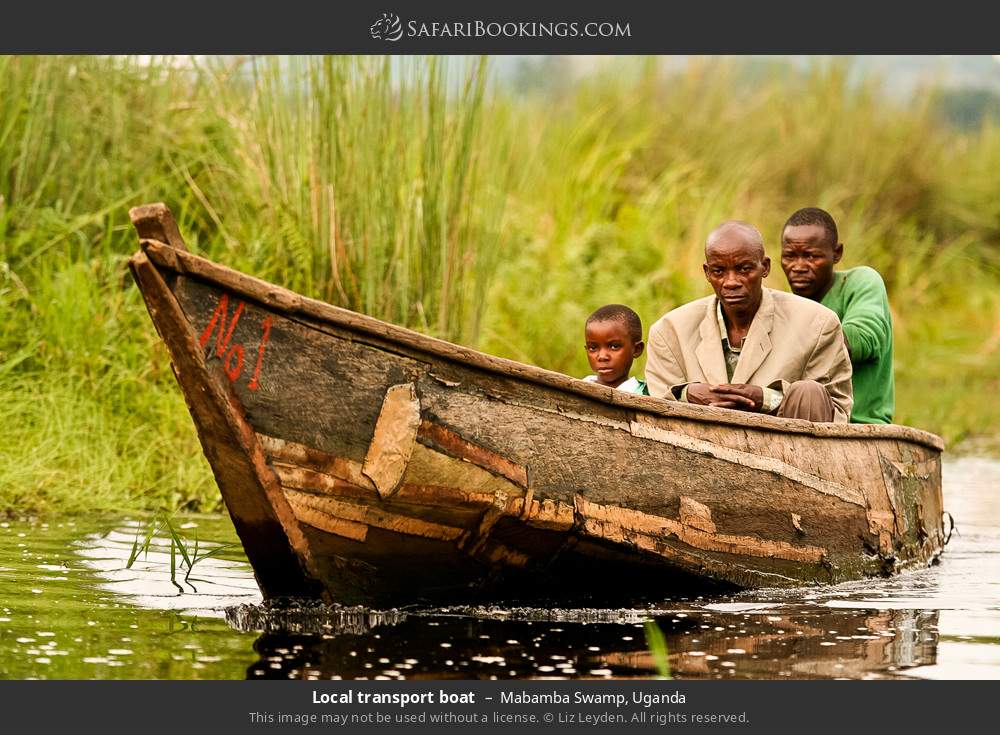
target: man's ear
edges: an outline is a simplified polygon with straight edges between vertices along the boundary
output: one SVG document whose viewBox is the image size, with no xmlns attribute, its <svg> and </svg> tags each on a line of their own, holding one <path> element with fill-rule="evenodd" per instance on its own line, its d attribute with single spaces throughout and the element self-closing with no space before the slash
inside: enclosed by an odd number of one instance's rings
<svg viewBox="0 0 1000 735">
<path fill-rule="evenodd" d="M 762 277 L 765 278 L 769 275 L 771 267 L 771 262 L 769 257 L 765 256 L 762 261 L 763 273 Z"/>
<path fill-rule="evenodd" d="M 635 359 L 641 356 L 644 350 L 645 346 L 644 341 L 639 341 L 634 343 L 632 357 Z"/>
<path fill-rule="evenodd" d="M 707 281 L 711 282 L 711 280 L 709 276 L 709 271 L 707 263 L 703 263 L 703 272 L 705 277 Z"/>
<path fill-rule="evenodd" d="M 833 263 L 836 264 L 840 262 L 842 258 L 844 249 L 844 243 L 838 243 L 833 250 Z"/>
</svg>

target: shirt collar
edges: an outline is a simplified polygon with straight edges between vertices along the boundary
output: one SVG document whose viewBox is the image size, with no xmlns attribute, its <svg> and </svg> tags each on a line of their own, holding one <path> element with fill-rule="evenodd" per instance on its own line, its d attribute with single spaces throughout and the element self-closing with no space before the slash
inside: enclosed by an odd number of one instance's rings
<svg viewBox="0 0 1000 735">
<path fill-rule="evenodd" d="M 634 377 L 630 377 L 618 386 L 617 387 L 618 390 L 622 390 L 630 392 L 635 392 L 639 385 L 638 380 Z"/>
<path fill-rule="evenodd" d="M 636 392 L 636 390 L 639 386 L 639 382 L 637 378 L 633 376 L 631 376 L 616 387 L 617 389 L 629 392 Z M 585 381 L 598 383 L 598 377 L 592 374 L 582 378 Z"/>
<path fill-rule="evenodd" d="M 722 308 L 721 307 L 721 302 L 717 297 L 716 302 L 717 306 L 716 313 L 721 339 L 724 343 L 726 348 L 734 352 L 739 352 L 742 346 L 738 348 L 734 347 L 729 343 L 728 332 L 725 322 Z"/>
</svg>

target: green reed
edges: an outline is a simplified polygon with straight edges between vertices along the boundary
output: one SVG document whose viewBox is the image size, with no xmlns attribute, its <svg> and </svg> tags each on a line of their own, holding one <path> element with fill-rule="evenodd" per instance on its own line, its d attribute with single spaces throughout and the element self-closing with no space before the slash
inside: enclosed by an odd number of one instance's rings
<svg viewBox="0 0 1000 735">
<path fill-rule="evenodd" d="M 644 625 L 645 636 L 659 679 L 672 679 L 667 642 L 662 630 L 654 620 L 647 620 Z"/>
<path fill-rule="evenodd" d="M 170 542 L 170 580 L 182 595 L 185 588 L 177 581 L 179 568 L 186 569 L 182 581 L 197 593 L 197 588 L 192 584 L 191 574 L 196 564 L 210 558 L 214 558 L 238 546 L 235 542 L 214 545 L 207 551 L 199 551 L 199 540 L 196 530 L 193 540 L 185 540 L 178 531 L 169 515 L 160 513 L 156 519 L 145 524 L 137 525 L 135 537 L 124 569 L 131 569 L 141 553 L 146 558 L 153 539 L 161 530 L 167 530 Z M 182 559 L 178 563 L 178 555 Z"/>
</svg>

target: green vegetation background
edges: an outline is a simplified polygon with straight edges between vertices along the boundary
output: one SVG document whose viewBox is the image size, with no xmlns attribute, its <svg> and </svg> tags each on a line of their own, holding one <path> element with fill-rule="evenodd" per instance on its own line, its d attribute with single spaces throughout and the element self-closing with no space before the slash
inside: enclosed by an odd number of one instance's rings
<svg viewBox="0 0 1000 735">
<path fill-rule="evenodd" d="M 882 272 L 889 288 L 896 329 L 897 421 L 940 433 L 951 443 L 996 435 L 1000 423 L 1000 129 L 988 121 L 972 129 L 954 129 L 940 118 L 940 97 L 931 89 L 904 103 L 887 100 L 875 82 L 852 82 L 849 62 L 820 62 L 808 71 L 746 69 L 735 63 L 695 60 L 681 73 L 666 74 L 651 60 L 622 59 L 574 84 L 564 84 L 558 59 L 536 68 L 517 94 L 492 81 L 488 61 L 417 59 L 218 59 L 183 65 L 118 58 L 0 57 L 0 512 L 128 508 L 217 509 L 219 500 L 187 411 L 125 262 L 137 246 L 126 209 L 149 200 L 169 203 L 192 250 L 310 295 L 497 354 L 575 375 L 588 373 L 581 344 L 583 319 L 596 307 L 616 300 L 636 307 L 647 327 L 666 310 L 709 291 L 700 273 L 703 238 L 716 223 L 735 216 L 759 224 L 773 256 L 783 218 L 800 206 L 819 205 L 835 213 L 846 245 L 846 266 L 867 262 Z M 768 285 L 786 288 L 777 267 Z"/>
</svg>

